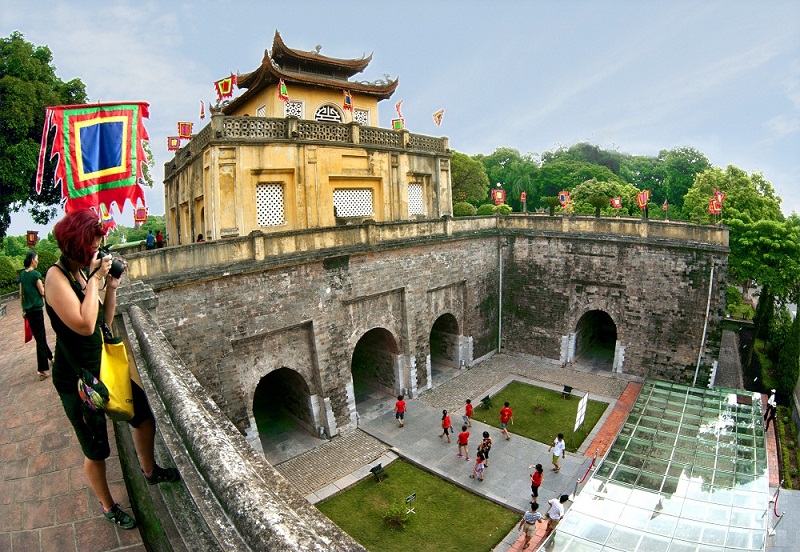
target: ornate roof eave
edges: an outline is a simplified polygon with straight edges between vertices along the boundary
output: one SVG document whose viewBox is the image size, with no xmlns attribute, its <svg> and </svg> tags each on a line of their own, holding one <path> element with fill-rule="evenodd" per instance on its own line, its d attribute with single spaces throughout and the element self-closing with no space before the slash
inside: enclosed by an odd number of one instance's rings
<svg viewBox="0 0 800 552">
<path fill-rule="evenodd" d="M 359 59 L 350 59 L 332 58 L 319 54 L 318 51 L 311 52 L 289 48 L 283 41 L 280 33 L 276 30 L 273 42 L 271 56 L 275 61 L 279 63 L 284 59 L 304 60 L 319 65 L 331 67 L 347 73 L 349 77 L 364 71 L 372 59 L 372 53 L 367 57 L 363 57 Z"/>
<path fill-rule="evenodd" d="M 237 83 L 240 88 L 248 88 L 246 92 L 221 109 L 226 116 L 253 95 L 271 84 L 277 84 L 282 78 L 289 89 L 290 97 L 292 84 L 330 89 L 348 89 L 354 94 L 374 97 L 380 100 L 387 99 L 391 97 L 399 84 L 399 79 L 388 79 L 372 83 L 333 79 L 322 76 L 291 72 L 278 69 L 265 53 L 264 61 L 258 69 L 245 75 L 237 76 Z"/>
</svg>

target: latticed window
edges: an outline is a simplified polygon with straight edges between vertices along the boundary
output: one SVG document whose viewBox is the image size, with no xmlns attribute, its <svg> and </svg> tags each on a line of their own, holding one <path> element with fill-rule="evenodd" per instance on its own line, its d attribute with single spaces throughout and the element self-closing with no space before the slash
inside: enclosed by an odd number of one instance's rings
<svg viewBox="0 0 800 552">
<path fill-rule="evenodd" d="M 285 102 L 284 109 L 285 118 L 291 116 L 301 119 L 303 118 L 303 102 L 299 101 L 289 101 Z"/>
<path fill-rule="evenodd" d="M 256 197 L 257 219 L 258 225 L 262 227 L 269 226 L 276 226 L 284 224 L 284 210 L 283 187 L 281 183 L 265 183 L 256 185 Z"/>
<path fill-rule="evenodd" d="M 426 215 L 423 197 L 423 187 L 422 183 L 417 182 L 415 183 L 409 183 L 408 188 L 408 206 L 409 216 L 420 215 Z"/>
<path fill-rule="evenodd" d="M 317 109 L 314 116 L 314 120 L 322 122 L 329 122 L 342 123 L 342 116 L 336 107 L 329 105 L 324 105 Z"/>
<path fill-rule="evenodd" d="M 368 189 L 337 189 L 333 191 L 333 200 L 336 216 L 341 217 L 355 217 L 372 216 L 373 212 L 372 190 Z"/>
<path fill-rule="evenodd" d="M 353 115 L 353 120 L 358 124 L 364 126 L 369 126 L 369 110 L 355 109 Z"/>
<path fill-rule="evenodd" d="M 266 105 L 260 105 L 256 110 L 255 116 L 258 117 L 266 117 Z"/>
</svg>

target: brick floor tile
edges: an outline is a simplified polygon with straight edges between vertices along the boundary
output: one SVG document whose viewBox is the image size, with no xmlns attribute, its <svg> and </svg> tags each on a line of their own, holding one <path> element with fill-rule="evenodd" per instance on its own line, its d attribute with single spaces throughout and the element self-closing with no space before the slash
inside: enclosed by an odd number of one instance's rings
<svg viewBox="0 0 800 552">
<path fill-rule="evenodd" d="M 37 477 L 28 477 L 11 481 L 12 502 L 19 503 L 30 501 L 39 500 L 41 497 L 41 479 Z"/>
<path fill-rule="evenodd" d="M 75 528 L 71 523 L 67 525 L 58 525 L 54 527 L 40 529 L 41 547 L 42 552 L 76 552 L 76 545 Z"/>
<path fill-rule="evenodd" d="M 41 494 L 40 498 L 44 499 L 45 498 L 59 496 L 68 493 L 70 489 L 69 472 L 65 470 L 63 471 L 56 471 L 42 475 L 37 479 L 41 479 Z"/>
<path fill-rule="evenodd" d="M 70 487 L 70 491 L 74 491 L 89 488 L 82 465 L 79 467 L 73 467 L 68 470 L 69 474 Z"/>
<path fill-rule="evenodd" d="M 54 499 L 47 499 L 26 502 L 23 504 L 24 510 L 24 525 L 25 529 L 36 529 L 54 525 Z"/>
<path fill-rule="evenodd" d="M 93 492 L 88 489 L 84 489 L 59 496 L 54 503 L 56 505 L 55 520 L 56 524 L 64 524 L 86 519 L 97 515 L 101 507 L 90 508 L 90 499 L 93 505 L 97 502 Z"/>
<path fill-rule="evenodd" d="M 11 550 L 11 533 L 0 533 L 0 550 L 7 551 Z"/>
<path fill-rule="evenodd" d="M 16 458 L 18 459 L 27 458 L 41 454 L 41 438 L 35 438 L 27 439 L 18 443 L 17 453 Z"/>
<path fill-rule="evenodd" d="M 13 507 L 3 508 L 3 515 L 0 515 L 0 533 L 19 531 L 23 529 L 24 508 L 20 505 L 14 505 Z"/>
<path fill-rule="evenodd" d="M 28 469 L 28 477 L 32 477 L 46 473 L 54 472 L 54 457 L 52 452 L 47 453 L 41 454 L 30 459 Z"/>
<path fill-rule="evenodd" d="M 65 432 L 57 432 L 41 436 L 42 446 L 41 448 L 42 452 L 61 450 L 70 445 L 70 434 Z"/>
<path fill-rule="evenodd" d="M 87 520 L 75 523 L 76 541 L 78 550 L 82 552 L 105 552 L 119 547 L 119 540 L 117 536 L 117 529 L 115 525 L 101 517 L 97 517 Z M 128 531 L 134 531 L 138 533 L 138 529 L 133 529 Z"/>
<path fill-rule="evenodd" d="M 12 542 L 11 549 L 15 552 L 40 552 L 40 538 L 39 531 L 24 531 L 12 533 Z"/>
<path fill-rule="evenodd" d="M 17 458 L 17 451 L 18 447 L 17 443 L 7 443 L 0 446 L 0 462 Z"/>
<path fill-rule="evenodd" d="M 0 481 L 0 505 L 6 505 L 11 504 L 13 495 L 12 490 L 14 481 Z"/>
<path fill-rule="evenodd" d="M 35 436 L 39 437 L 55 433 L 61 433 L 68 436 L 71 429 L 71 424 L 65 427 L 60 421 L 60 419 L 49 419 L 38 424 L 33 432 Z M 56 413 L 57 416 L 62 417 L 63 412 L 60 408 Z M 65 414 L 64 417 L 66 421 Z"/>
<path fill-rule="evenodd" d="M 3 480 L 10 480 L 22 478 L 27 476 L 28 458 L 15 460 L 8 461 L 4 463 Z"/>
<path fill-rule="evenodd" d="M 78 445 L 59 451 L 55 458 L 55 463 L 54 470 L 64 470 L 76 467 L 82 467 L 85 458 L 82 451 Z"/>
</svg>

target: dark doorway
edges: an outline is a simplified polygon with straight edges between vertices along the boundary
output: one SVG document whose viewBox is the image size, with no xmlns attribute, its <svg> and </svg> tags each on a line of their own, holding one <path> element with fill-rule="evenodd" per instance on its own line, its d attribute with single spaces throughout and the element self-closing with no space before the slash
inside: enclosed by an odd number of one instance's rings
<svg viewBox="0 0 800 552">
<path fill-rule="evenodd" d="M 584 314 L 578 322 L 576 332 L 574 361 L 577 366 L 591 370 L 603 370 L 612 371 L 617 339 L 617 329 L 615 323 L 605 311 L 593 310 Z"/>
<path fill-rule="evenodd" d="M 434 323 L 430 333 L 430 353 L 432 384 L 438 385 L 458 374 L 460 357 L 459 350 L 460 333 L 457 320 L 452 314 L 446 313 L 439 317 Z"/>
</svg>

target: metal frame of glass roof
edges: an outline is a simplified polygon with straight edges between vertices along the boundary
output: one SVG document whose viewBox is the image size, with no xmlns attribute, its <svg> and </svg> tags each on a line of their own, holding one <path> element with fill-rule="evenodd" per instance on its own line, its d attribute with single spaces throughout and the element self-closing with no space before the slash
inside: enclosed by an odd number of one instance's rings
<svg viewBox="0 0 800 552">
<path fill-rule="evenodd" d="M 608 452 L 559 525 L 548 551 L 564 551 L 721 552 L 764 549 L 768 517 L 765 513 L 770 500 L 769 479 L 760 394 L 717 388 L 712 389 L 696 388 L 676 383 L 647 379 L 620 432 Z"/>
</svg>

